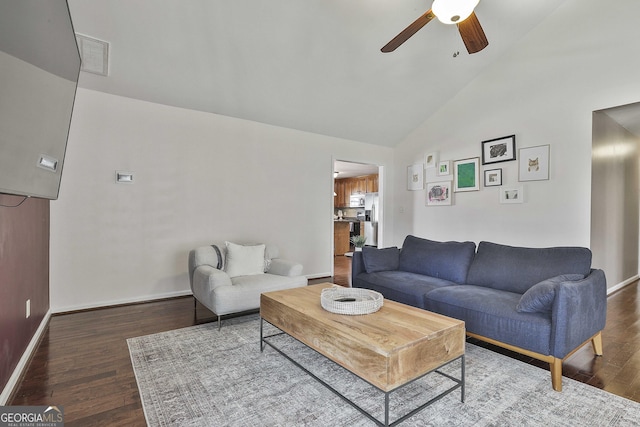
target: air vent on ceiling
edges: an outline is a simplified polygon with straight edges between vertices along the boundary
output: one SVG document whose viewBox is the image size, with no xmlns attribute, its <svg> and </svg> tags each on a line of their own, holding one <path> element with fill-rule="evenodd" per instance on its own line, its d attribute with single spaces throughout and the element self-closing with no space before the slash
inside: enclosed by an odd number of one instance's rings
<svg viewBox="0 0 640 427">
<path fill-rule="evenodd" d="M 81 70 L 92 73 L 104 76 L 108 76 L 109 43 L 105 41 L 100 40 L 76 33 L 76 37 L 81 58 Z"/>
</svg>

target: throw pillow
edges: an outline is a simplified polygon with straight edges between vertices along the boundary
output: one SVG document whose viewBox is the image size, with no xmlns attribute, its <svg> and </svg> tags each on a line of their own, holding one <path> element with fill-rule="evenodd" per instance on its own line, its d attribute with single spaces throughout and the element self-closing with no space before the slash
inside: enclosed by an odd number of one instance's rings
<svg viewBox="0 0 640 427">
<path fill-rule="evenodd" d="M 533 286 L 523 294 L 516 308 L 517 312 L 546 313 L 551 312 L 555 295 L 555 290 L 558 284 L 569 281 L 575 281 L 584 279 L 584 275 L 578 274 L 568 274 L 566 275 L 561 275 L 541 281 Z"/>
<path fill-rule="evenodd" d="M 230 277 L 244 276 L 249 275 L 263 274 L 265 266 L 265 244 L 246 246 L 229 242 L 225 242 L 226 248 L 226 255 L 225 270 Z"/>
<path fill-rule="evenodd" d="M 363 260 L 366 272 L 370 273 L 382 271 L 398 270 L 400 252 L 397 247 L 392 247 L 380 249 L 364 246 L 362 252 Z"/>
</svg>

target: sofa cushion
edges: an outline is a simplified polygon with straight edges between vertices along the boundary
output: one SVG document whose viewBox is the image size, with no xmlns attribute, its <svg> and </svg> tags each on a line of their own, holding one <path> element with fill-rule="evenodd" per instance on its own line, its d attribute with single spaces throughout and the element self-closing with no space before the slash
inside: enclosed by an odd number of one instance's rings
<svg viewBox="0 0 640 427">
<path fill-rule="evenodd" d="M 217 314 L 221 315 L 256 309 L 260 307 L 260 293 L 288 289 L 305 286 L 307 285 L 307 279 L 303 276 L 279 276 L 266 273 L 259 275 L 239 276 L 230 280 L 233 286 L 224 286 L 216 287 L 212 292 L 212 297 L 213 307 L 210 308 Z"/>
<path fill-rule="evenodd" d="M 445 280 L 419 274 L 397 270 L 395 271 L 384 271 L 372 273 L 362 273 L 352 279 L 353 283 L 353 287 L 357 287 L 369 289 L 379 292 L 387 299 L 417 307 L 424 308 L 424 294 L 434 289 L 446 286 L 457 286 L 455 283 Z"/>
<path fill-rule="evenodd" d="M 533 286 L 523 294 L 516 308 L 517 312 L 534 312 L 547 313 L 551 312 L 555 295 L 557 285 L 563 282 L 581 280 L 585 277 L 580 274 L 570 274 L 566 275 L 561 275 L 541 281 Z"/>
<path fill-rule="evenodd" d="M 398 248 L 394 247 L 379 249 L 371 247 L 363 247 L 362 252 L 363 261 L 365 266 L 366 273 L 372 273 L 381 271 L 396 270 L 398 269 L 400 252 Z"/>
<path fill-rule="evenodd" d="M 454 282 L 460 284 L 464 284 L 467 278 L 467 274 L 475 253 L 475 242 L 438 242 L 409 235 L 405 239 L 400 254 L 398 269 L 408 272 L 421 274 Z"/>
<path fill-rule="evenodd" d="M 507 246 L 483 241 L 478 245 L 478 249 L 468 274 L 466 283 L 523 294 L 536 283 L 563 274 L 581 274 L 586 277 L 590 273 L 591 261 L 591 252 L 588 248 L 573 247 L 531 248 Z"/>
<path fill-rule="evenodd" d="M 265 264 L 265 245 L 241 245 L 229 242 L 225 242 L 226 248 L 226 257 L 225 270 L 231 278 L 248 275 L 264 274 Z"/>
<path fill-rule="evenodd" d="M 520 298 L 520 294 L 483 287 L 466 285 L 459 285 L 435 289 L 425 295 L 425 309 L 465 321 L 465 327 L 468 332 L 543 354 L 550 354 L 551 340 L 551 315 L 547 313 L 520 313 L 515 310 Z"/>
</svg>

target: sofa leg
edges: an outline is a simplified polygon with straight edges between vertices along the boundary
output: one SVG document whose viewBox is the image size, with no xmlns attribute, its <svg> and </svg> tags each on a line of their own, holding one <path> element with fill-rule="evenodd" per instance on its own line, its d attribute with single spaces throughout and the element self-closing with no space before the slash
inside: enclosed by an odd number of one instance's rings
<svg viewBox="0 0 640 427">
<path fill-rule="evenodd" d="M 600 332 L 594 336 L 591 341 L 594 353 L 598 356 L 602 356 L 603 354 L 602 336 L 602 332 Z"/>
<path fill-rule="evenodd" d="M 553 359 L 550 363 L 550 368 L 552 380 L 552 386 L 555 391 L 562 392 L 562 359 L 557 358 L 553 358 Z"/>
<path fill-rule="evenodd" d="M 219 314 L 217 317 L 218 327 L 219 332 L 221 328 L 221 317 Z"/>
</svg>

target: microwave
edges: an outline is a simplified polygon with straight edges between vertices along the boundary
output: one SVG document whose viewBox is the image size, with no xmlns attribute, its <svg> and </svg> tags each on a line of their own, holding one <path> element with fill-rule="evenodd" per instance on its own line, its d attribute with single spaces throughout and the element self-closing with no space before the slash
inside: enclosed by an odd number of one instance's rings
<svg viewBox="0 0 640 427">
<path fill-rule="evenodd" d="M 350 200 L 349 207 L 364 207 L 365 205 L 365 195 L 363 194 L 355 194 L 357 195 L 352 195 L 350 196 Z"/>
</svg>

